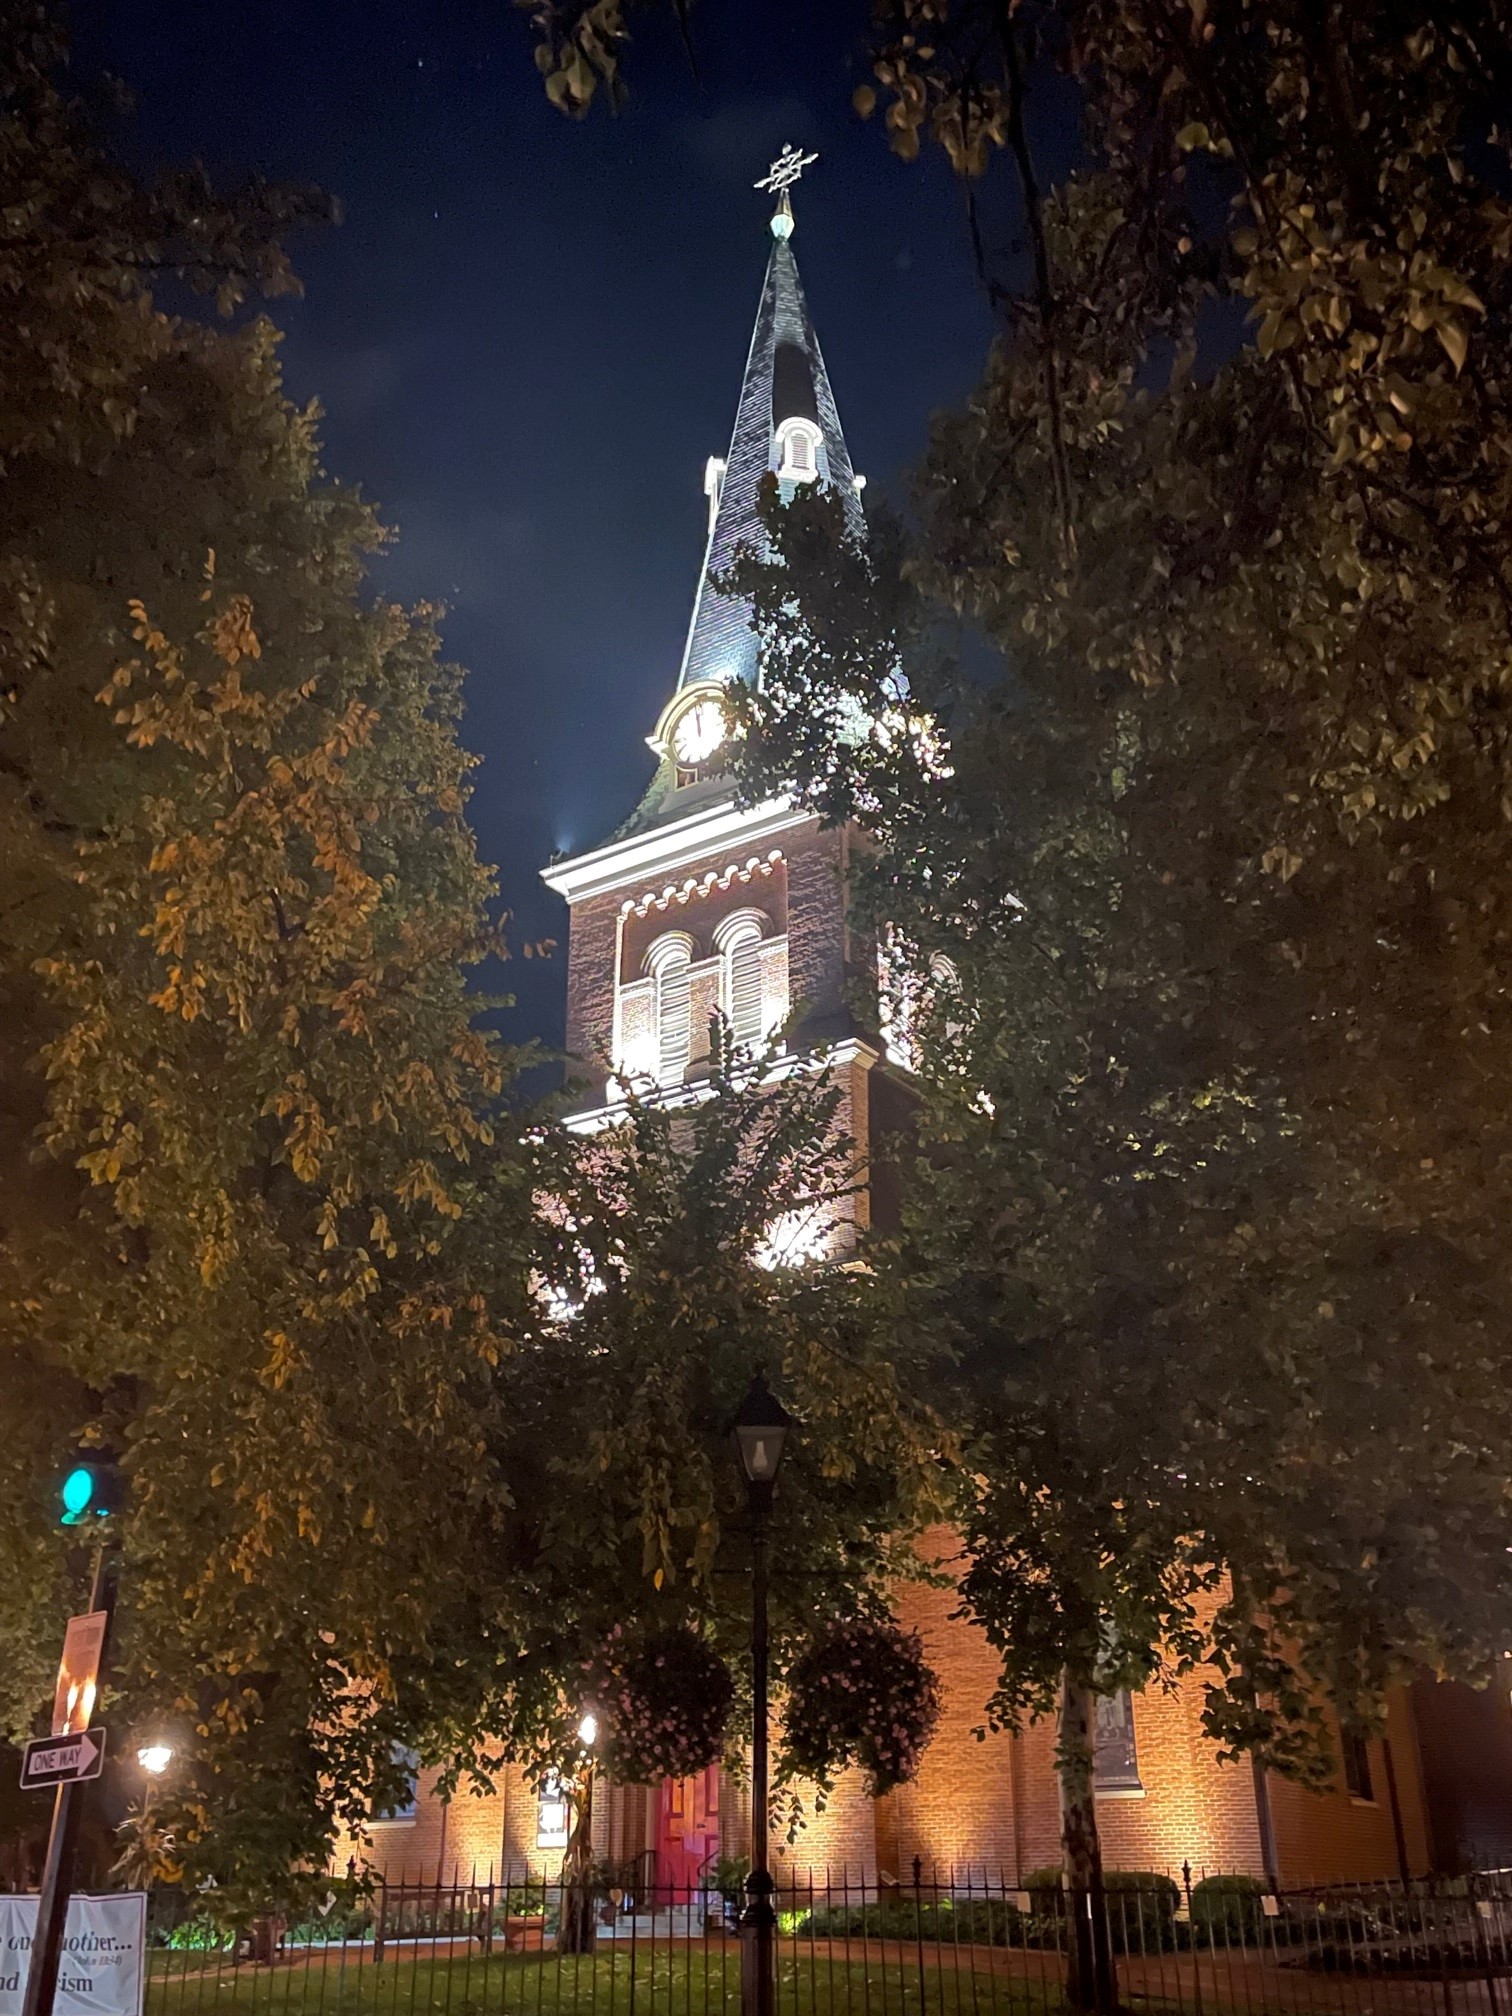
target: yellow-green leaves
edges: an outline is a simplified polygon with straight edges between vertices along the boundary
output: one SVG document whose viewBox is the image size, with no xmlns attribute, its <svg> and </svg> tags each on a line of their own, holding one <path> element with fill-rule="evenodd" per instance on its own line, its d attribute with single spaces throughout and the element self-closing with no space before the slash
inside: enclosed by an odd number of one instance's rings
<svg viewBox="0 0 1512 2016">
<path fill-rule="evenodd" d="M 0 182 L 26 204 L 46 242 L 0 249 L 0 453 L 9 508 L 0 541 L 0 849 L 7 861 L 0 972 L 7 1035 L 0 1135 L 0 1337 L 7 1433 L 0 1461 L 0 1567 L 16 1598 L 0 1631 L 7 1726 L 30 1723 L 42 1681 L 25 1646 L 49 1644 L 79 1592 L 38 1516 L 62 1439 L 87 1430 L 120 1448 L 131 1474 L 118 1677 L 125 1715 L 174 1712 L 190 1732 L 173 1823 L 189 1882 L 212 1876 L 228 1901 L 325 1865 L 334 1827 L 362 1816 L 399 1740 L 477 1724 L 484 1682 L 465 1703 L 454 1692 L 463 1618 L 500 1609 L 486 1576 L 503 1511 L 495 1376 L 518 1332 L 530 1246 L 516 1123 L 495 1129 L 495 1105 L 517 1062 L 481 1022 L 468 971 L 492 949 L 491 882 L 464 819 L 472 760 L 458 744 L 459 674 L 441 663 L 431 619 L 371 599 L 363 568 L 387 536 L 371 508 L 321 475 L 313 415 L 284 400 L 269 324 L 231 332 L 154 311 L 141 288 L 165 260 L 224 296 L 289 281 L 277 233 L 322 203 L 258 184 L 227 205 L 195 173 L 146 188 L 109 159 L 45 68 L 58 53 L 45 29 L 0 51 Z M 381 1707 L 376 1731 L 353 1712 L 354 1690 Z"/>
</svg>

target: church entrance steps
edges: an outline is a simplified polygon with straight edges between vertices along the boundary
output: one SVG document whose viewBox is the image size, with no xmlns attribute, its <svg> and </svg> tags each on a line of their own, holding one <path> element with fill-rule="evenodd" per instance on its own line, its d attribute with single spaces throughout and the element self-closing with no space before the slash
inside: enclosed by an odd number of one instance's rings
<svg viewBox="0 0 1512 2016">
<path fill-rule="evenodd" d="M 699 1895 L 692 1902 L 671 1905 L 645 1913 L 618 1915 L 600 1927 L 600 1937 L 622 1941 L 626 1939 L 655 1940 L 703 1938 L 709 1933 L 712 1923 L 722 1925 L 721 1899 Z"/>
</svg>

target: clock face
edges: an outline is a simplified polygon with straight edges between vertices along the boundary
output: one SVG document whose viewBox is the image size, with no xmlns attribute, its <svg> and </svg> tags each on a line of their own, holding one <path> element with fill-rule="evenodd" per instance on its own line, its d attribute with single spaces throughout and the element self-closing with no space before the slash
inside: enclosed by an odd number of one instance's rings
<svg viewBox="0 0 1512 2016">
<path fill-rule="evenodd" d="M 696 766 L 708 760 L 723 741 L 725 730 L 722 708 L 716 699 L 709 697 L 697 701 L 678 717 L 670 733 L 674 754 L 679 763 L 689 766 Z"/>
</svg>

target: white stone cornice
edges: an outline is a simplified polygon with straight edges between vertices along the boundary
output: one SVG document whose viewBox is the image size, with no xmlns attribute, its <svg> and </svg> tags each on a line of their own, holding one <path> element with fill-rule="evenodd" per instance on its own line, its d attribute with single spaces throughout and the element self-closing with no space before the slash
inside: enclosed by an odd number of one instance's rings
<svg viewBox="0 0 1512 2016">
<path fill-rule="evenodd" d="M 540 872 L 547 885 L 571 904 L 604 893 L 624 890 L 627 884 L 658 880 L 728 847 L 746 847 L 775 835 L 818 822 L 816 814 L 794 807 L 787 800 L 774 800 L 756 807 L 740 808 L 728 802 L 696 810 L 684 818 L 620 840 L 573 859 L 557 862 Z"/>
<path fill-rule="evenodd" d="M 771 1056 L 736 1077 L 742 1083 L 759 1076 L 760 1082 L 774 1084 L 788 1078 L 848 1067 L 868 1071 L 882 1060 L 877 1049 L 862 1038 L 848 1037 L 809 1051 Z M 716 1096 L 715 1087 L 708 1079 L 697 1079 L 690 1083 L 658 1089 L 648 1083 L 636 1089 L 643 1104 L 669 1110 L 706 1104 Z M 564 1115 L 561 1124 L 573 1134 L 591 1135 L 622 1123 L 629 1113 L 623 1097 Z"/>
</svg>

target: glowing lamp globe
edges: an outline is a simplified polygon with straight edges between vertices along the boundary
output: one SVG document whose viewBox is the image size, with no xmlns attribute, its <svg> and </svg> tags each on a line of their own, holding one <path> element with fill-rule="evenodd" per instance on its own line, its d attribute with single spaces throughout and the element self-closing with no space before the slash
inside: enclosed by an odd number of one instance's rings
<svg viewBox="0 0 1512 2016">
<path fill-rule="evenodd" d="M 744 1474 L 752 1485 L 773 1485 L 782 1461 L 787 1434 L 794 1424 L 793 1418 L 769 1390 L 762 1374 L 757 1374 L 734 1420 L 732 1432 Z"/>
</svg>

